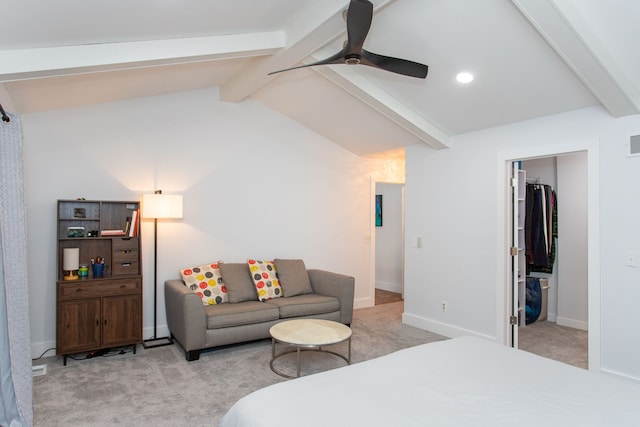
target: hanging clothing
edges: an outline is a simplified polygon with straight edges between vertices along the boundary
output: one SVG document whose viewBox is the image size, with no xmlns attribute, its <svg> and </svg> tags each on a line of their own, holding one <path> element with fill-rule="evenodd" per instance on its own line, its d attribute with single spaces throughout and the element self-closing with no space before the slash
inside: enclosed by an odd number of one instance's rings
<svg viewBox="0 0 640 427">
<path fill-rule="evenodd" d="M 546 267 L 542 266 L 537 266 L 530 271 L 547 273 L 552 274 L 556 256 L 556 246 L 558 234 L 557 217 L 557 201 L 555 192 L 551 191 L 550 204 L 552 212 L 549 218 L 548 228 L 549 228 L 551 237 L 548 243 L 548 264 Z"/>
<path fill-rule="evenodd" d="M 525 214 L 525 250 L 527 262 L 527 274 L 531 272 L 539 272 L 552 273 L 555 260 L 555 245 L 557 237 L 557 200 L 555 192 L 550 186 L 538 184 L 526 184 Z"/>
</svg>

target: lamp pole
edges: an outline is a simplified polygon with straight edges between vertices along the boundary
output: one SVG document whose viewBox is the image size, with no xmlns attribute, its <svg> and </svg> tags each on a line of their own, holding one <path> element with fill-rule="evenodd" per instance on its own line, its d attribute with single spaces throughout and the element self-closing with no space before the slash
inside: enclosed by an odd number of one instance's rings
<svg viewBox="0 0 640 427">
<path fill-rule="evenodd" d="M 171 213 L 163 213 L 153 212 L 154 228 L 154 285 L 153 312 L 154 322 L 153 337 L 143 341 L 143 346 L 145 349 L 158 347 L 175 344 L 171 336 L 165 337 L 158 337 L 157 334 L 157 237 L 158 233 L 157 231 L 158 217 L 171 217 Z M 162 194 L 162 190 L 155 190 L 154 197 L 158 202 L 163 198 Z"/>
</svg>

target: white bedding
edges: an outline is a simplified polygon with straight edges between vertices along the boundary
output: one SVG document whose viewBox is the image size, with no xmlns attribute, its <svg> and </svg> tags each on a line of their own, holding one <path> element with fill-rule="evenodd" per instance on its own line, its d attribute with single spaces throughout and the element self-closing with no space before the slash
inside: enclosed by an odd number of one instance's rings
<svg viewBox="0 0 640 427">
<path fill-rule="evenodd" d="M 478 338 L 464 337 L 409 348 L 380 358 L 270 386 L 252 393 L 236 402 L 221 421 L 221 427 L 239 427 L 416 426 L 617 426 L 640 426 L 640 384 L 594 373 L 503 346 Z"/>
</svg>

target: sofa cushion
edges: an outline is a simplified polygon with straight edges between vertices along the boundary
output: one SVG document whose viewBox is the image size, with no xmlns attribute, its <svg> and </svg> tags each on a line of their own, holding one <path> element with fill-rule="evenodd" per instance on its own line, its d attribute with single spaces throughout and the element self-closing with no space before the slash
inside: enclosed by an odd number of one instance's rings
<svg viewBox="0 0 640 427">
<path fill-rule="evenodd" d="M 262 304 L 267 305 L 278 306 L 280 318 L 288 318 L 321 314 L 329 313 L 339 311 L 340 307 L 339 300 L 333 297 L 315 294 L 308 294 L 291 297 L 287 297 L 269 300 Z"/>
<path fill-rule="evenodd" d="M 251 276 L 256 288 L 258 299 L 261 301 L 265 301 L 269 299 L 282 297 L 282 289 L 279 282 L 277 272 L 273 262 L 271 261 L 267 261 L 248 259 L 248 264 L 251 274 Z"/>
<path fill-rule="evenodd" d="M 228 302 L 228 297 L 226 287 L 222 280 L 221 274 L 217 263 L 208 264 L 180 270 L 181 277 L 187 287 L 199 295 L 202 300 L 204 305 L 208 305 L 219 304 Z"/>
<path fill-rule="evenodd" d="M 277 270 L 281 286 L 285 297 L 289 297 L 313 293 L 313 291 L 308 273 L 303 260 L 299 259 L 275 259 L 274 263 Z"/>
<path fill-rule="evenodd" d="M 207 320 L 207 329 L 214 329 L 244 325 L 271 321 L 279 319 L 279 312 L 277 307 L 257 301 L 246 301 L 242 303 L 213 305 L 205 307 L 205 313 Z"/>
<path fill-rule="evenodd" d="M 226 286 L 228 297 L 230 303 L 237 303 L 247 301 L 257 301 L 257 295 L 255 286 L 251 278 L 249 267 L 246 263 L 221 263 L 219 266 L 223 280 Z"/>
</svg>

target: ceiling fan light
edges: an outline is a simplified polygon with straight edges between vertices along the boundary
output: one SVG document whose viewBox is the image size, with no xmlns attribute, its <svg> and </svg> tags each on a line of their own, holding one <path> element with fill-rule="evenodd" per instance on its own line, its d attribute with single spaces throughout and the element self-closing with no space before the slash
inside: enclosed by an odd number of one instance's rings
<svg viewBox="0 0 640 427">
<path fill-rule="evenodd" d="M 471 73 L 465 72 L 461 72 L 457 74 L 456 79 L 458 82 L 466 84 L 467 83 L 471 83 L 469 82 L 473 81 L 474 77 Z"/>
</svg>

